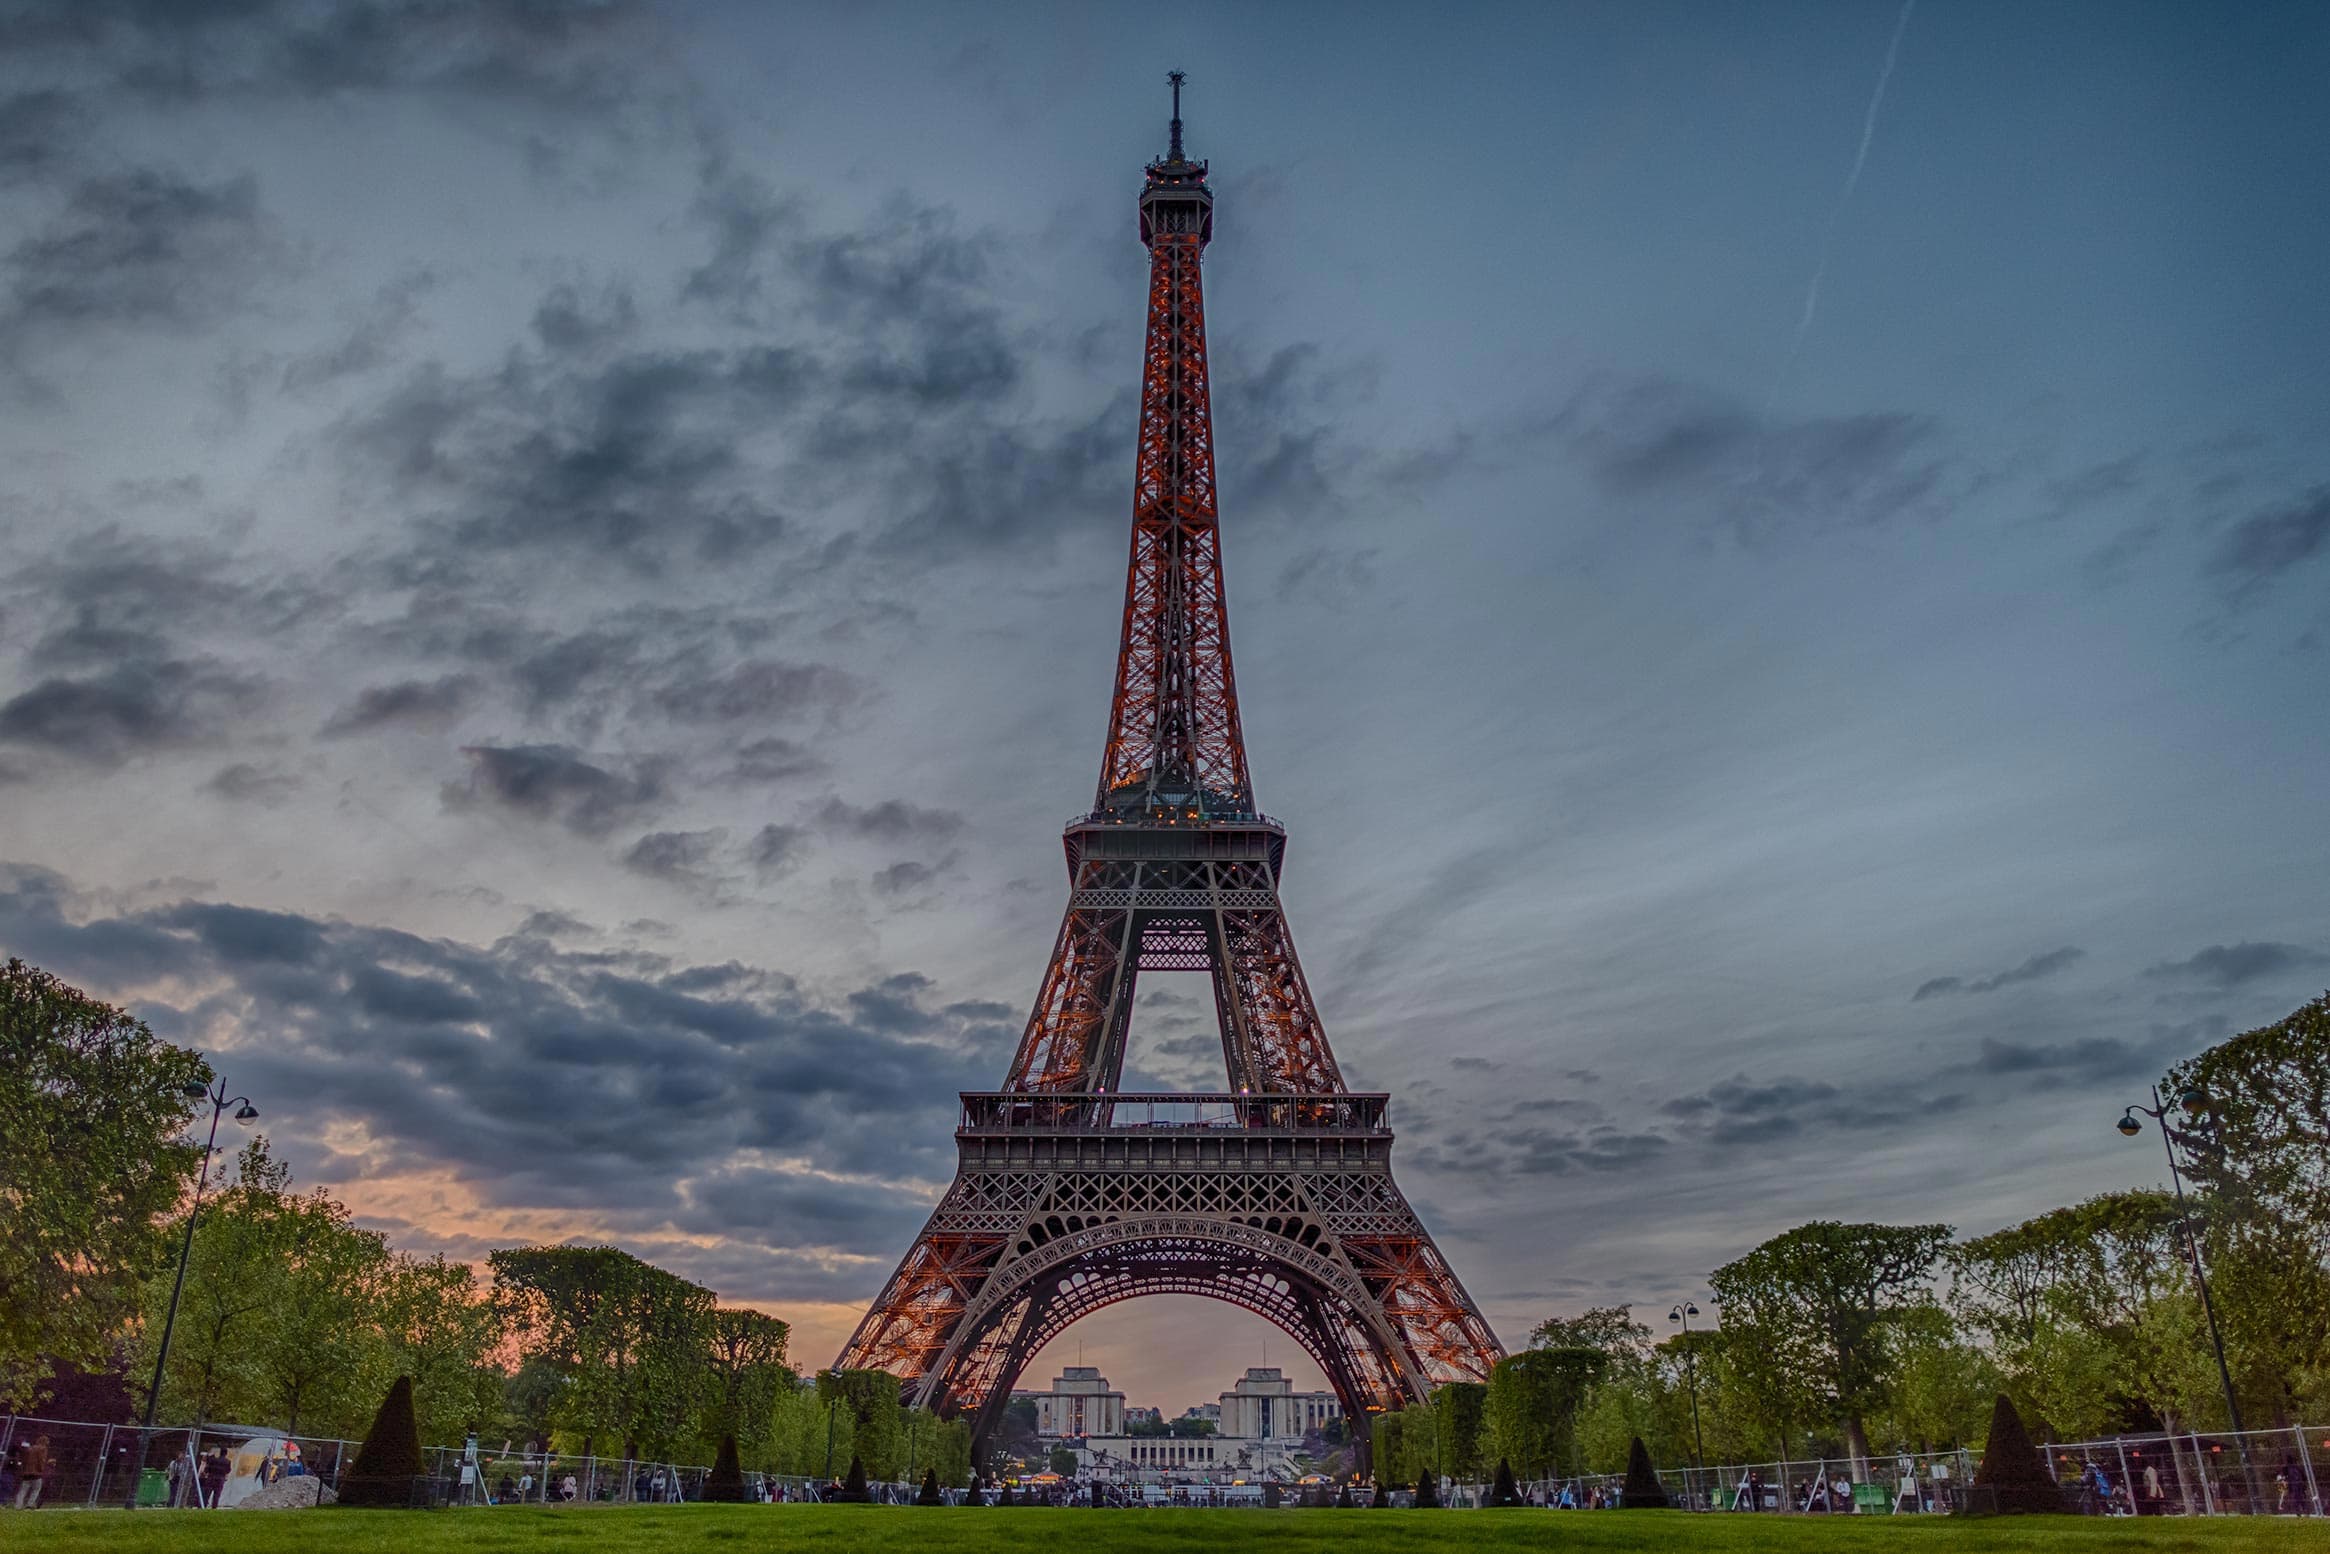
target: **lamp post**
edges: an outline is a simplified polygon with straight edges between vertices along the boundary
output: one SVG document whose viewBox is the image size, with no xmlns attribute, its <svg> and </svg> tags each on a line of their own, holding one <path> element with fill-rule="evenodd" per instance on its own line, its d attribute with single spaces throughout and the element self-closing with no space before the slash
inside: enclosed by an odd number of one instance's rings
<svg viewBox="0 0 2330 1554">
<path fill-rule="evenodd" d="M 2243 1426 L 2197 1238 L 2192 1227 L 2175 1146 L 2180 1143 L 2191 1149 L 2195 1135 L 2208 1125 L 2201 1116 L 2209 1102 L 2205 1092 L 2194 1086 L 2186 1086 L 2178 1095 L 2179 1106 L 2194 1120 L 2190 1132 L 2171 1128 L 2158 1085 L 2152 1087 L 2153 1106 L 2130 1105 L 2115 1126 L 2124 1136 L 2137 1137 L 2143 1130 L 2135 1115 L 2140 1112 L 2159 1124 L 2171 1175 L 2179 1219 L 2206 1319 L 2232 1433 L 2236 1436 L 2247 1477 L 2248 1453 Z"/>
<path fill-rule="evenodd" d="M 1687 1301 L 1672 1308 L 1669 1317 L 1670 1322 L 1680 1324 L 1685 1343 L 1685 1352 L 1694 1434 L 1694 1469 L 1696 1474 L 1704 1474 L 1704 1453 L 1696 1381 L 1696 1353 L 1690 1321 L 1701 1314 L 1694 1303 Z"/>
<path fill-rule="evenodd" d="M 134 1509 L 158 1407 L 158 1401 L 191 1251 L 191 1247 L 207 1178 L 208 1165 L 215 1149 L 219 1121 L 229 1105 L 236 1107 L 234 1118 L 240 1126 L 249 1127 L 260 1115 L 247 1096 L 227 1097 L 223 1078 L 214 1089 L 207 1088 L 198 1080 L 186 1080 L 179 1089 L 188 1100 L 208 1100 L 214 1108 L 198 1173 L 197 1190 L 189 1210 L 170 1301 L 142 1419 L 137 1466 L 133 1472 L 125 1508 Z"/>
</svg>

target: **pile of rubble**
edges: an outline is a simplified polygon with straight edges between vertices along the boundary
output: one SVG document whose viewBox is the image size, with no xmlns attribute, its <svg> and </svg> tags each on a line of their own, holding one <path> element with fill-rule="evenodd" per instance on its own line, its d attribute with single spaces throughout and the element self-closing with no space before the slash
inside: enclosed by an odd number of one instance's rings
<svg viewBox="0 0 2330 1554">
<path fill-rule="evenodd" d="M 243 1498 L 237 1505 L 237 1509 L 306 1509 L 320 1504 L 329 1505 L 336 1501 L 338 1495 L 320 1478 L 310 1474 L 284 1478 Z"/>
</svg>

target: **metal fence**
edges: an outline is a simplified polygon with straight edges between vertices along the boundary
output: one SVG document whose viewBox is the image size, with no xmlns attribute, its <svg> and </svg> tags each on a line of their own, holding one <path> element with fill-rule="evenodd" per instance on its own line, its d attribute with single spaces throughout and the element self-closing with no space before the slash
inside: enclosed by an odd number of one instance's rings
<svg viewBox="0 0 2330 1554">
<path fill-rule="evenodd" d="M 2246 1432 L 2133 1434 L 2093 1441 L 2035 1443 L 2035 1448 L 2065 1494 L 2066 1507 L 2094 1515 L 2330 1515 L 2330 1429 L 2295 1426 Z M 1660 1475 L 1674 1504 L 1693 1510 L 1812 1514 L 1946 1514 L 1967 1509 L 1979 1457 L 1964 1449 L 1872 1457 L 1859 1477 L 1848 1459 L 1801 1459 L 1665 1469 Z M 1614 1473 L 1537 1480 L 1520 1487 L 1531 1504 L 1590 1509 L 1616 1505 L 1623 1479 Z M 1450 1504 L 1484 1504 L 1487 1485 L 1450 1485 Z"/>
<path fill-rule="evenodd" d="M 2293 1426 L 2242 1433 L 2154 1433 L 2036 1446 L 2072 1508 L 2096 1515 L 2330 1515 L 2330 1428 Z M 1661 1475 L 1673 1504 L 1698 1511 L 1798 1514 L 1946 1514 L 1966 1509 L 1978 1459 L 1968 1451 L 1874 1456 L 1860 1477 L 1844 1459 L 1802 1459 L 1666 1469 Z M 474 1481 L 462 1481 L 463 1448 L 438 1446 L 425 1452 L 436 1501 L 447 1504 L 570 1503 L 590 1505 L 699 1501 L 708 1467 L 610 1456 L 480 1451 Z M 46 1506 L 127 1504 L 141 1452 L 139 1427 L 0 1415 L 0 1460 L 14 1461 L 14 1448 L 41 1434 L 48 1436 L 51 1464 L 40 1501 Z M 145 1504 L 195 1504 L 192 1474 L 174 1497 L 165 1470 L 172 1460 L 190 1464 L 213 1445 L 239 1446 L 253 1430 L 156 1428 L 144 1447 Z M 1533 1506 L 1590 1509 L 1617 1505 L 1622 1478 L 1614 1474 L 1582 1474 L 1524 1482 L 1521 1493 Z M 335 1487 L 359 1444 L 343 1439 L 258 1432 L 297 1443 L 302 1471 Z M 825 1501 L 834 1486 L 812 1478 L 747 1473 L 747 1492 L 755 1499 L 788 1503 Z M 1486 1505 L 1490 1486 L 1450 1481 L 1443 1487 L 1443 1503 L 1460 1508 Z M 868 1498 L 882 1504 L 911 1504 L 920 1492 L 916 1482 L 869 1483 Z M 947 1505 L 960 1505 L 966 1491 L 942 1490 Z"/>
<path fill-rule="evenodd" d="M 580 1454 L 499 1452 L 480 1447 L 475 1479 L 462 1479 L 464 1447 L 424 1448 L 432 1501 L 444 1504 L 572 1503 L 583 1504 L 679 1503 L 701 1499 L 708 1466 Z M 0 1461 L 14 1462 L 17 1448 L 44 1434 L 48 1438 L 50 1465 L 39 1500 L 42 1507 L 123 1505 L 131 1500 L 140 1460 L 140 1427 L 0 1414 Z M 142 1459 L 148 1477 L 138 1498 L 142 1505 L 196 1508 L 198 1497 L 192 1470 L 172 1478 L 170 1463 L 194 1464 L 213 1446 L 235 1447 L 253 1438 L 285 1439 L 297 1445 L 300 1471 L 336 1488 L 360 1442 L 235 1427 L 158 1427 L 147 1435 Z M 747 1492 L 755 1499 L 794 1502 L 825 1500 L 833 1486 L 814 1479 L 746 1473 Z M 908 1504 L 920 1493 L 918 1484 L 870 1483 L 867 1494 L 875 1503 Z M 964 1491 L 943 1491 L 949 1504 L 960 1504 Z"/>
</svg>

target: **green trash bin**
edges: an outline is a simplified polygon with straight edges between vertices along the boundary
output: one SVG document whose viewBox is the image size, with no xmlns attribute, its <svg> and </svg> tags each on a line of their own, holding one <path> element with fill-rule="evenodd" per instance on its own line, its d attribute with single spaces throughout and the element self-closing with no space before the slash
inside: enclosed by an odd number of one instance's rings
<svg viewBox="0 0 2330 1554">
<path fill-rule="evenodd" d="M 167 1470 L 149 1467 L 141 1470 L 135 1503 L 140 1507 L 157 1507 L 165 1504 L 168 1490 Z"/>
<path fill-rule="evenodd" d="M 1857 1514 L 1892 1514 L 1893 1503 L 1887 1486 L 1877 1483 L 1862 1483 L 1854 1485 L 1853 1492 L 1854 1509 Z"/>
</svg>

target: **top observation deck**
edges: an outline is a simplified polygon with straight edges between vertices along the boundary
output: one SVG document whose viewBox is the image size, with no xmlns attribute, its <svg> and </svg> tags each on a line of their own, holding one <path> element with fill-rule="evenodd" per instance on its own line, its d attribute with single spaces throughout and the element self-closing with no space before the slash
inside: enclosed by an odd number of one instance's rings
<svg viewBox="0 0 2330 1554">
<path fill-rule="evenodd" d="M 1291 1094 L 1051 1092 L 962 1092 L 958 1137 L 1039 1134 L 1158 1136 L 1166 1134 L 1276 1134 L 1389 1139 L 1388 1093 L 1297 1095 Z"/>
</svg>

